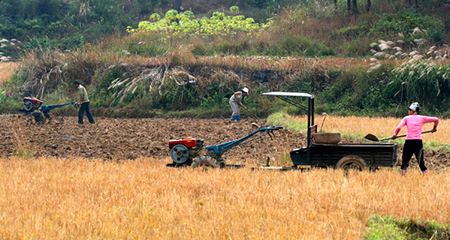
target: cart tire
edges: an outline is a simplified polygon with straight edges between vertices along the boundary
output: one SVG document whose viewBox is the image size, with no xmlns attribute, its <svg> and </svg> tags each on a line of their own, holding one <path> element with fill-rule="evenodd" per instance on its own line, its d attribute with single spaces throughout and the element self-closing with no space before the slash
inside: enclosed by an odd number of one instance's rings
<svg viewBox="0 0 450 240">
<path fill-rule="evenodd" d="M 208 168 L 214 169 L 212 168 L 217 168 L 219 167 L 212 158 L 211 158 L 207 156 L 202 156 L 202 157 L 195 159 L 192 165 L 192 168 L 202 168 L 205 170 L 210 169 Z"/>
<path fill-rule="evenodd" d="M 335 167 L 338 169 L 342 169 L 346 171 L 351 170 L 355 170 L 362 171 L 366 169 L 367 169 L 367 164 L 365 160 L 358 156 L 350 155 L 352 156 L 346 156 L 339 160 Z"/>
</svg>

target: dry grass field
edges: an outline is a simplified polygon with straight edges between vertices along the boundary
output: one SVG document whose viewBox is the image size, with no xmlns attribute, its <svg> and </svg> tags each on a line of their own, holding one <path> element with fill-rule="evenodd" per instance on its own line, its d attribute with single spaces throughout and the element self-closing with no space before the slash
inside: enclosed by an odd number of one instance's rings
<svg viewBox="0 0 450 240">
<path fill-rule="evenodd" d="M 336 116 L 327 116 L 323 125 L 323 131 L 332 132 L 342 132 L 364 136 L 370 132 L 379 138 L 392 136 L 396 128 L 402 119 L 389 117 L 390 118 L 382 118 L 360 117 L 352 116 L 348 117 Z M 447 134 L 450 132 L 450 120 L 446 119 L 440 119 L 438 130 L 437 132 L 430 134 L 423 134 L 423 138 L 424 142 L 437 142 L 443 144 L 450 144 L 450 135 Z M 315 118 L 315 122 L 318 126 L 318 131 L 321 130 L 324 116 L 316 115 Z M 306 117 L 300 117 L 288 116 L 288 118 L 304 122 L 306 123 L 307 119 Z M 433 123 L 424 124 L 423 131 L 430 130 L 433 128 Z M 404 126 L 399 134 L 406 134 L 406 126 Z"/>
<path fill-rule="evenodd" d="M 19 64 L 18 63 L 10 62 L 0 62 L 0 84 L 10 79 L 11 77 L 15 72 L 18 67 Z"/>
<path fill-rule="evenodd" d="M 426 219 L 442 224 L 450 224 L 450 174 L 431 171 L 429 175 L 422 177 L 418 171 L 411 171 L 407 177 L 401 177 L 397 171 L 388 169 L 375 172 L 350 173 L 347 178 L 341 171 L 313 170 L 309 172 L 291 171 L 287 172 L 269 171 L 252 171 L 248 169 L 230 170 L 211 170 L 206 172 L 199 170 L 166 168 L 161 160 L 143 159 L 121 162 L 47 158 L 28 160 L 14 158 L 6 159 L 2 158 L 0 164 L 0 239 L 7 239 L 359 239 L 364 237 L 369 217 L 375 214 L 392 216 L 397 218 Z"/>
</svg>

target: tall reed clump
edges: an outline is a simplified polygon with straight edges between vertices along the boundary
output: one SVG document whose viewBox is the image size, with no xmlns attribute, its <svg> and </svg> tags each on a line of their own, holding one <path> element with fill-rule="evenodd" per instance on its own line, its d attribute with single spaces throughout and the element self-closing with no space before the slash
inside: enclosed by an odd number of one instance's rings
<svg viewBox="0 0 450 240">
<path fill-rule="evenodd" d="M 159 66 L 140 67 L 120 66 L 116 66 L 107 70 L 98 81 L 103 83 L 97 86 L 96 91 L 106 97 L 97 102 L 102 106 L 114 107 L 117 106 L 124 106 L 138 102 L 147 101 L 146 105 L 150 108 L 170 110 L 184 110 L 201 106 L 210 107 L 222 102 L 223 98 L 230 94 L 239 87 L 240 83 L 239 77 L 231 71 L 227 71 L 222 69 L 215 69 L 212 71 L 205 66 L 201 66 L 190 65 L 198 69 L 195 76 L 188 69 L 188 65 L 182 64 L 183 58 L 175 55 L 171 55 L 167 63 Z M 202 74 L 197 74 L 203 70 Z"/>
<path fill-rule="evenodd" d="M 413 60 L 404 63 L 392 70 L 390 81 L 387 85 L 386 90 L 386 95 L 395 99 L 400 103 L 418 101 L 423 106 L 439 111 L 444 111 L 448 109 L 450 105 L 450 97 L 447 92 L 450 92 L 450 65 L 440 65 L 429 61 Z"/>
<path fill-rule="evenodd" d="M 63 82 L 63 78 L 62 71 L 66 64 L 64 54 L 59 51 L 41 49 L 39 50 L 33 50 L 26 53 L 20 69 L 14 84 L 14 88 L 10 89 L 10 92 L 20 92 L 25 96 L 29 96 L 41 98 L 46 94 L 52 91 Z"/>
<path fill-rule="evenodd" d="M 102 61 L 103 54 L 91 49 L 82 49 L 75 51 L 70 51 L 62 52 L 58 50 L 44 49 L 36 49 L 26 52 L 17 74 L 13 79 L 6 92 L 7 96 L 18 100 L 22 97 L 36 97 L 40 99 L 44 99 L 49 95 L 57 96 L 58 94 L 67 95 L 71 94 L 72 81 L 79 80 L 85 85 L 91 85 L 93 76 L 98 68 L 108 66 L 116 61 L 113 57 L 109 57 L 106 61 Z"/>
<path fill-rule="evenodd" d="M 26 47 L 25 46 L 22 42 L 15 39 L 8 40 L 8 39 L 3 38 L 1 39 L 0 40 L 0 63 L 3 62 L 17 61 L 22 56 L 24 52 Z"/>
<path fill-rule="evenodd" d="M 367 72 L 370 73 L 376 70 L 385 64 L 385 63 L 378 59 L 403 60 L 403 63 L 388 70 L 389 77 L 385 85 L 383 97 L 394 100 L 399 104 L 405 104 L 416 100 L 433 112 L 448 110 L 450 99 L 448 95 L 450 88 L 450 65 L 447 64 L 450 57 L 450 50 L 449 46 L 445 45 L 439 48 L 431 44 L 430 37 L 427 31 L 416 27 L 407 36 L 399 32 L 397 40 L 389 41 L 380 40 L 370 44 L 372 54 L 371 65 Z"/>
</svg>

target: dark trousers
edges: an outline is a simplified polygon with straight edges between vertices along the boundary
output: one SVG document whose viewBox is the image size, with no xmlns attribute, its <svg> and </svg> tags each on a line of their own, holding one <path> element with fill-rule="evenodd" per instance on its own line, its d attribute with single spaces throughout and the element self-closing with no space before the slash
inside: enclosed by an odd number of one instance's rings
<svg viewBox="0 0 450 240">
<path fill-rule="evenodd" d="M 414 154 L 419 164 L 420 169 L 423 171 L 427 170 L 424 159 L 423 145 L 422 140 L 406 140 L 404 146 L 402 157 L 402 163 L 401 168 L 402 170 L 406 170 L 409 166 L 409 162 L 413 154 Z"/>
<path fill-rule="evenodd" d="M 83 117 L 85 111 L 90 123 L 92 124 L 96 122 L 94 120 L 92 114 L 89 107 L 89 102 L 85 102 L 87 103 L 82 103 L 80 107 L 78 115 L 79 117 L 78 123 L 81 124 L 83 124 Z"/>
</svg>

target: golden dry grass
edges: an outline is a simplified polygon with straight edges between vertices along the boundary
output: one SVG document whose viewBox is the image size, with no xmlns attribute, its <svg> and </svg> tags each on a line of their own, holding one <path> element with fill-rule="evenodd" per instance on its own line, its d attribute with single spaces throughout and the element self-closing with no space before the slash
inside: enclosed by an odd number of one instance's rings
<svg viewBox="0 0 450 240">
<path fill-rule="evenodd" d="M 0 84 L 10 79 L 17 69 L 19 65 L 19 63 L 9 62 L 0 62 Z"/>
<path fill-rule="evenodd" d="M 373 134 L 379 138 L 384 137 L 389 137 L 393 135 L 396 128 L 402 119 L 389 117 L 387 118 L 375 117 L 377 118 L 350 116 L 351 117 L 333 116 L 327 116 L 323 125 L 323 131 L 332 132 L 341 132 L 355 134 L 360 134 L 362 137 L 369 133 Z M 436 142 L 444 144 L 450 144 L 450 135 L 447 134 L 450 132 L 450 120 L 446 119 L 440 119 L 438 127 L 438 131 L 432 134 L 423 134 L 423 138 L 424 142 Z M 322 124 L 323 116 L 315 115 L 315 122 L 318 126 L 318 131 L 320 131 Z M 289 116 L 290 119 L 301 121 L 307 123 L 307 117 L 301 117 Z M 433 128 L 434 123 L 428 123 L 423 126 L 423 131 L 430 130 Z M 399 134 L 406 134 L 406 126 L 402 128 Z"/>
<path fill-rule="evenodd" d="M 363 237 L 366 223 L 372 214 L 388 215 L 400 218 L 427 219 L 442 224 L 450 224 L 450 174 L 432 172 L 424 177 L 417 171 L 411 171 L 407 177 L 401 177 L 398 172 L 388 169 L 374 173 L 368 172 L 352 173 L 347 177 L 340 171 L 314 170 L 307 172 L 252 171 L 248 169 L 199 171 L 188 168 L 184 169 L 165 168 L 163 161 L 145 159 L 120 163 L 76 159 L 68 160 L 50 158 L 36 160 L 0 159 L 0 239 L 7 239 L 357 239 Z"/>
</svg>

